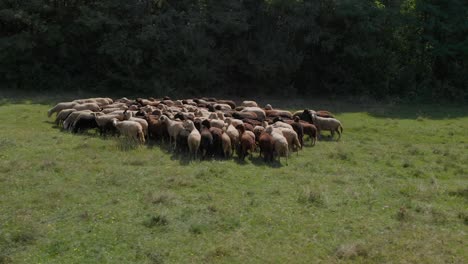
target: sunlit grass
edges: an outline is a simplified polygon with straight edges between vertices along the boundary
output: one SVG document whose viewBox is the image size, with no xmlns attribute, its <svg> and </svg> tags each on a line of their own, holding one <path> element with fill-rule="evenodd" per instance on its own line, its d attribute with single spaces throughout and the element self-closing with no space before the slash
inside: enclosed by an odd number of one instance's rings
<svg viewBox="0 0 468 264">
<path fill-rule="evenodd" d="M 180 263 L 197 262 L 252 263 L 353 262 L 468 263 L 466 250 L 468 169 L 468 114 L 466 108 L 459 109 L 439 107 L 446 115 L 431 116 L 432 107 L 386 106 L 347 111 L 342 107 L 327 108 L 337 113 L 345 128 L 341 142 L 321 141 L 314 147 L 309 146 L 289 159 L 289 164 L 266 164 L 255 155 L 244 163 L 233 160 L 189 161 L 158 146 L 129 146 L 114 138 L 102 139 L 94 133 L 75 135 L 59 131 L 46 117 L 47 105 L 29 104 L 10 104 L 6 102 L 0 108 L 0 251 L 0 263 L 135 263 Z"/>
</svg>

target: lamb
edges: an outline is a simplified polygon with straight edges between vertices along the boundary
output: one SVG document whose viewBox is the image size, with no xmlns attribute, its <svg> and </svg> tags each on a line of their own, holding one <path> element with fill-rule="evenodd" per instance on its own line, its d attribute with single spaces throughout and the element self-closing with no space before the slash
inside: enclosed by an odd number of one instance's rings
<svg viewBox="0 0 468 264">
<path fill-rule="evenodd" d="M 142 128 L 140 124 L 134 121 L 127 121 L 129 120 L 121 121 L 116 120 L 118 119 L 113 119 L 112 123 L 122 135 L 142 144 L 144 144 L 145 140 Z"/>
<path fill-rule="evenodd" d="M 173 141 L 174 143 L 174 150 L 177 146 L 177 138 L 180 132 L 184 129 L 183 126 L 182 122 L 177 121 L 169 119 L 167 116 L 164 115 L 160 117 L 160 120 L 161 122 L 166 124 L 169 136 L 169 139 L 171 146 Z"/>
<path fill-rule="evenodd" d="M 333 138 L 334 137 L 334 133 L 337 132 L 338 133 L 338 137 L 337 141 L 340 140 L 343 129 L 342 125 L 340 121 L 334 118 L 326 118 L 320 117 L 314 114 L 313 116 L 312 114 L 312 119 L 314 124 L 317 128 L 317 135 L 318 133 L 319 137 L 322 130 L 327 130 L 331 132 L 331 137 Z"/>
<path fill-rule="evenodd" d="M 265 132 L 271 135 L 273 140 L 274 151 L 275 151 L 278 156 L 278 160 L 280 163 L 280 157 L 285 155 L 286 159 L 286 164 L 288 164 L 288 157 L 289 153 L 288 151 L 289 149 L 287 139 L 281 134 L 274 130 L 274 128 L 270 126 L 269 125 L 266 129 L 265 127 Z"/>
<path fill-rule="evenodd" d="M 192 120 L 187 120 L 184 122 L 184 126 L 188 131 L 189 129 L 190 133 L 188 137 L 188 143 L 189 153 L 190 155 L 194 154 L 195 159 L 197 159 L 197 155 L 199 147 L 200 147 L 201 139 L 201 135 L 197 129 L 196 129 L 194 124 Z"/>
<path fill-rule="evenodd" d="M 303 127 L 304 135 L 308 135 L 312 143 L 312 147 L 313 146 L 316 144 L 317 138 L 317 129 L 314 125 L 301 120 L 300 123 Z"/>
<path fill-rule="evenodd" d="M 57 113 L 61 111 L 61 110 L 74 108 L 74 107 L 79 104 L 75 102 L 63 102 L 59 103 L 52 108 L 48 110 L 48 117 L 51 117 L 53 113 Z"/>
</svg>

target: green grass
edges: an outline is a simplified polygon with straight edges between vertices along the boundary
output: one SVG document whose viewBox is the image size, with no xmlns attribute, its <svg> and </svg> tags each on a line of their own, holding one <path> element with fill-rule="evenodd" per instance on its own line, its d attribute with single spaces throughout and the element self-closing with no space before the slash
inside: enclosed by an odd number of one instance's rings
<svg viewBox="0 0 468 264">
<path fill-rule="evenodd" d="M 321 106 L 339 113 L 338 118 L 344 123 L 344 134 L 340 142 L 321 141 L 314 147 L 309 146 L 289 159 L 289 166 L 268 165 L 255 158 L 239 164 L 236 160 L 193 162 L 175 157 L 158 146 L 126 148 L 116 139 L 102 139 L 93 134 L 73 135 L 55 129 L 45 115 L 49 105 L 3 100 L 0 109 L 0 263 L 290 263 L 343 262 L 372 263 L 468 263 L 468 132 L 468 108 L 443 106 L 355 105 L 349 102 L 325 103 Z M 300 110 L 301 104 L 290 106 Z"/>
</svg>

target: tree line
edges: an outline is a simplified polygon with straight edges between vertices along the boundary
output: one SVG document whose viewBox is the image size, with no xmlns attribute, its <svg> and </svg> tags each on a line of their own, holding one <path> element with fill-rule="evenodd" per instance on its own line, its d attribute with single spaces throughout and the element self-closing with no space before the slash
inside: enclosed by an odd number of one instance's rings
<svg viewBox="0 0 468 264">
<path fill-rule="evenodd" d="M 445 99 L 467 101 L 468 94 L 468 1 L 462 0 L 172 0 L 1 0 L 0 8 L 0 87 L 25 91 L 72 91 L 76 89 L 93 92 L 125 91 L 155 95 L 172 94 L 196 95 L 215 94 L 244 95 L 254 93 L 276 96 L 305 96 L 362 95 L 376 97 L 412 97 L 433 100 Z"/>
</svg>

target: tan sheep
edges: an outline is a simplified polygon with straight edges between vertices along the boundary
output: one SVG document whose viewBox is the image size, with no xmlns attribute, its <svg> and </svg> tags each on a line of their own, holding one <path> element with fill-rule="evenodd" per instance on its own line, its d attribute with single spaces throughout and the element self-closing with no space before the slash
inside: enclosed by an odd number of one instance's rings
<svg viewBox="0 0 468 264">
<path fill-rule="evenodd" d="M 54 107 L 48 110 L 48 117 L 52 117 L 50 116 L 54 113 L 57 113 L 61 111 L 62 110 L 67 109 L 71 109 L 75 107 L 75 106 L 79 104 L 75 102 L 63 102 L 56 104 Z"/>
<path fill-rule="evenodd" d="M 160 117 L 160 121 L 165 124 L 166 124 L 169 136 L 170 144 L 170 145 L 174 144 L 174 149 L 176 149 L 177 145 L 177 138 L 180 132 L 184 129 L 183 124 L 182 122 L 178 121 L 172 120 L 168 117 L 163 115 L 163 116 Z"/>
<path fill-rule="evenodd" d="M 197 155 L 201 140 L 201 136 L 200 132 L 196 129 L 194 124 L 192 120 L 187 120 L 185 121 L 184 122 L 184 128 L 191 132 L 190 133 L 187 140 L 188 140 L 189 153 L 191 157 L 193 155 L 195 159 L 197 159 Z"/>
<path fill-rule="evenodd" d="M 338 136 L 337 141 L 340 140 L 343 129 L 342 125 L 340 121 L 334 118 L 326 118 L 320 117 L 313 113 L 312 118 L 313 122 L 317 129 L 317 135 L 319 135 L 319 137 L 322 130 L 327 130 L 331 132 L 331 137 L 333 138 L 334 137 L 334 133 L 337 132 Z"/>
<path fill-rule="evenodd" d="M 133 121 L 118 121 L 117 119 L 113 119 L 112 123 L 117 129 L 120 133 L 122 135 L 135 141 L 135 142 L 139 142 L 144 145 L 145 141 L 145 140 L 143 132 L 141 125 L 137 122 Z"/>
</svg>

